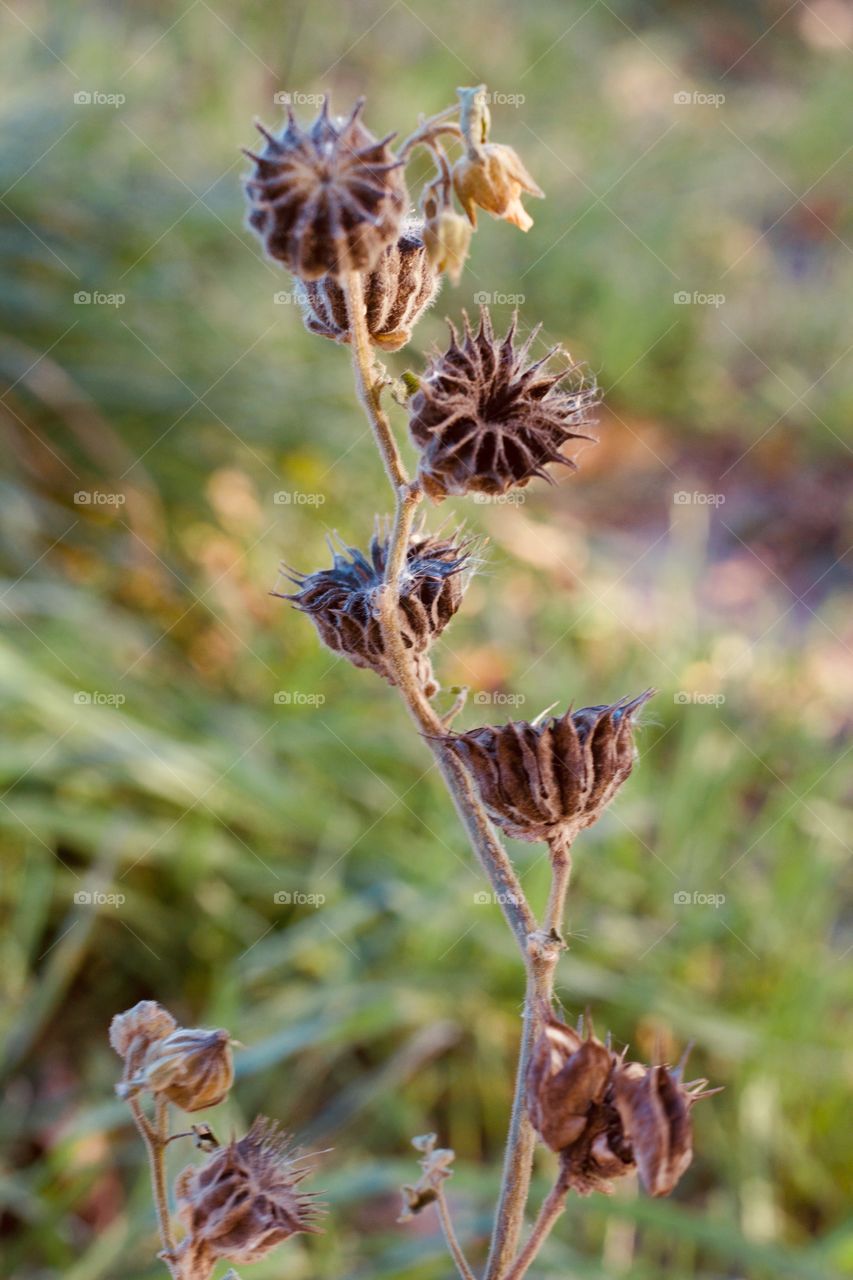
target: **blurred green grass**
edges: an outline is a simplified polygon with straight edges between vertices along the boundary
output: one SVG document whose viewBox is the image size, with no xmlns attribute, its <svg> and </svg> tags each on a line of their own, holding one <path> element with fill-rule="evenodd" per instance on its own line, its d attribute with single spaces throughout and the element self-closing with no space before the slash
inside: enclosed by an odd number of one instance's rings
<svg viewBox="0 0 853 1280">
<path fill-rule="evenodd" d="M 553 702 L 594 703 L 657 685 L 636 771 L 613 810 L 580 844 L 559 996 L 646 1053 L 696 1037 L 695 1067 L 727 1090 L 697 1112 L 697 1159 L 671 1202 L 622 1195 L 572 1204 L 542 1259 L 541 1272 L 586 1277 L 829 1277 L 849 1271 L 849 868 L 850 589 L 843 572 L 851 522 L 845 500 L 851 395 L 844 320 L 852 276 L 844 169 L 848 72 L 832 6 L 536 5 L 284 4 L 7 6 L 3 9 L 2 291 L 4 632 L 0 654 L 4 855 L 2 1240 L 11 1277 L 154 1278 L 154 1225 L 141 1153 L 112 1094 L 118 1064 L 105 1042 L 110 1016 L 142 997 L 158 997 L 183 1019 L 229 1026 L 245 1045 L 236 1094 L 211 1120 L 224 1133 L 262 1109 L 329 1154 L 319 1177 L 333 1208 L 327 1234 L 253 1269 L 255 1276 L 447 1275 L 435 1221 L 396 1228 L 396 1187 L 415 1172 L 409 1137 L 432 1127 L 460 1154 L 452 1188 L 465 1236 L 484 1248 L 506 1123 L 522 990 L 498 907 L 477 901 L 482 887 L 435 773 L 390 690 L 319 651 L 309 625 L 270 597 L 280 557 L 306 568 L 325 562 L 328 530 L 362 543 L 388 495 L 351 391 L 346 353 L 305 333 L 294 307 L 273 300 L 291 287 L 243 231 L 239 145 L 251 145 L 250 116 L 275 121 L 274 92 L 332 90 L 339 107 L 366 91 L 371 126 L 405 130 L 467 82 L 527 98 L 520 110 L 494 105 L 495 135 L 515 145 L 548 193 L 526 238 L 505 225 L 483 224 L 461 287 L 446 290 L 394 368 L 403 370 L 479 292 L 522 297 L 522 321 L 567 344 L 597 372 L 607 397 L 600 446 L 583 454 L 580 474 L 515 506 L 448 505 L 491 537 L 488 561 L 437 656 L 443 679 L 475 690 L 465 723 L 535 712 Z M 537 904 L 547 888 L 538 850 L 512 849 Z M 721 908 L 673 902 L 680 891 L 726 894 Z M 723 493 L 724 505 L 674 504 L 676 491 Z M 77 291 L 125 295 L 119 307 L 74 304 Z M 74 104 L 77 92 L 124 93 L 123 105 Z M 725 295 L 721 306 L 674 304 L 677 292 Z M 74 503 L 79 491 L 121 495 L 122 505 Z M 280 491 L 321 494 L 322 505 L 274 502 Z M 726 95 L 721 107 L 672 99 L 693 91 Z M 79 893 L 123 894 L 121 906 L 74 902 Z M 324 895 L 321 907 L 275 902 L 280 893 Z"/>
</svg>

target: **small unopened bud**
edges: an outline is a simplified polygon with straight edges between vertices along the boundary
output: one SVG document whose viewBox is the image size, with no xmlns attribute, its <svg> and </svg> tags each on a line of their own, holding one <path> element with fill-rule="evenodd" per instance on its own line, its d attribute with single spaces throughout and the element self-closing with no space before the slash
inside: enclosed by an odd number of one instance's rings
<svg viewBox="0 0 853 1280">
<path fill-rule="evenodd" d="M 488 143 L 459 158 L 454 166 L 452 173 L 454 189 L 472 226 L 476 226 L 476 206 L 483 208 L 496 218 L 505 220 L 527 232 L 534 222 L 521 203 L 522 191 L 541 198 L 545 194 L 535 182 L 513 148 L 503 144 Z"/>
<path fill-rule="evenodd" d="M 156 1001 L 139 1001 L 132 1009 L 113 1017 L 109 1030 L 110 1044 L 117 1054 L 125 1060 L 125 1077 L 134 1076 L 140 1069 L 151 1046 L 166 1038 L 176 1029 L 177 1023 L 170 1013 Z"/>
<path fill-rule="evenodd" d="M 233 1082 L 234 1073 L 230 1033 L 224 1030 L 179 1029 L 153 1047 L 147 1058 L 143 1074 L 144 1086 L 155 1093 L 163 1093 L 172 1102 L 187 1112 L 193 1112 L 214 1106 L 224 1100 Z"/>
<path fill-rule="evenodd" d="M 458 284 L 468 255 L 472 231 L 472 225 L 453 209 L 445 206 L 426 218 L 423 231 L 423 238 L 430 263 L 437 271 L 446 273 L 454 285 Z"/>
<path fill-rule="evenodd" d="M 408 1221 L 439 1197 L 442 1182 L 452 1174 L 451 1166 L 455 1158 L 455 1152 L 450 1148 L 436 1148 L 437 1134 L 420 1135 L 412 1139 L 412 1145 L 424 1155 L 420 1163 L 423 1172 L 421 1177 L 415 1185 L 404 1185 L 402 1189 L 403 1206 L 397 1221 L 401 1223 Z"/>
</svg>

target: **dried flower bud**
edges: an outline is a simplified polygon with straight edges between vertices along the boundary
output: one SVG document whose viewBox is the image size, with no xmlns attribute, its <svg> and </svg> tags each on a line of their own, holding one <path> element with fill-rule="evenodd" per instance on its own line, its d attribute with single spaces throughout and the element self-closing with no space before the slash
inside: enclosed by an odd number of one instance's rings
<svg viewBox="0 0 853 1280">
<path fill-rule="evenodd" d="M 425 217 L 423 237 L 430 262 L 438 272 L 446 272 L 454 285 L 458 285 L 468 255 L 472 232 L 471 224 L 448 206 L 440 208 L 436 207 L 431 213 L 424 207 Z"/>
<path fill-rule="evenodd" d="M 625 1138 L 631 1145 L 641 1181 L 647 1192 L 653 1196 L 667 1196 L 692 1162 L 692 1124 L 690 1112 L 694 1103 L 720 1090 L 703 1090 L 707 1080 L 696 1080 L 685 1086 L 681 1081 L 683 1061 L 674 1072 L 662 1065 L 647 1067 L 637 1063 L 625 1063 L 615 1072 L 613 1084 L 614 1103 L 619 1114 Z"/>
<path fill-rule="evenodd" d="M 365 314 L 372 343 L 385 351 L 395 351 L 408 343 L 415 325 L 433 301 L 439 288 L 440 278 L 429 259 L 420 227 L 412 227 L 404 231 L 397 242 L 384 249 L 373 268 L 364 278 Z M 342 343 L 350 343 L 348 311 L 345 292 L 329 275 L 320 280 L 302 282 L 298 289 L 306 326 L 310 331 Z"/>
<path fill-rule="evenodd" d="M 433 355 L 417 393 L 410 402 L 410 433 L 422 452 L 418 475 L 427 493 L 438 502 L 450 494 L 474 492 L 501 495 L 514 486 L 524 487 L 535 475 L 549 480 L 544 465 L 552 461 L 576 470 L 574 463 L 558 451 L 570 439 L 591 439 L 583 429 L 591 424 L 590 411 L 598 396 L 594 384 L 587 382 L 577 364 L 550 373 L 543 366 L 561 350 L 555 347 L 534 364 L 526 363 L 530 347 L 539 330 L 534 330 L 518 351 L 514 348 L 517 315 L 503 340 L 496 340 L 487 308 L 481 308 L 479 330 L 474 334 L 465 316 L 463 341 L 451 324 L 451 345 L 445 353 Z"/>
<path fill-rule="evenodd" d="M 138 1003 L 128 1011 L 114 1016 L 109 1027 L 109 1039 L 111 1046 L 125 1061 L 125 1077 L 131 1077 L 141 1069 L 145 1057 L 152 1045 L 164 1039 L 177 1028 L 177 1023 L 170 1013 L 157 1002 L 145 1000 Z"/>
<path fill-rule="evenodd" d="M 288 573 L 299 591 L 284 597 L 310 616 L 325 644 L 357 666 L 372 669 L 393 684 L 394 678 L 386 658 L 377 602 L 383 584 L 389 537 L 380 530 L 371 540 L 368 557 L 355 548 L 346 548 L 343 554 L 334 551 L 333 568 L 306 575 Z M 466 570 L 473 566 L 470 547 L 456 538 L 448 540 L 418 532 L 411 537 L 400 585 L 399 616 L 403 641 L 414 657 L 418 677 L 428 697 L 437 690 L 427 652 L 433 640 L 440 634 L 460 606 L 466 583 Z"/>
<path fill-rule="evenodd" d="M 259 1117 L 245 1137 L 215 1151 L 204 1164 L 185 1169 L 174 1183 L 178 1210 L 188 1233 L 176 1252 L 189 1276 L 206 1276 L 219 1258 L 240 1264 L 258 1261 L 297 1232 L 316 1233 L 317 1210 L 311 1194 L 297 1191 L 298 1185 L 311 1169 L 300 1166 L 298 1153 L 288 1149 L 288 1141 L 271 1121 Z"/>
<path fill-rule="evenodd" d="M 650 690 L 633 699 L 611 705 L 586 708 L 537 723 L 519 721 L 500 726 L 488 726 L 446 736 L 447 745 L 464 764 L 474 780 L 491 819 L 510 836 L 531 842 L 570 843 L 577 832 L 595 822 L 632 770 L 634 759 L 633 716 L 654 692 Z"/>
<path fill-rule="evenodd" d="M 554 1018 L 549 1018 L 533 1049 L 527 1079 L 527 1108 L 531 1122 L 546 1145 L 558 1152 L 575 1142 L 581 1135 L 586 1127 L 591 1106 L 602 1102 L 612 1069 L 613 1059 L 610 1050 L 593 1035 L 589 1026 L 585 1040 L 577 1031 Z"/>
<path fill-rule="evenodd" d="M 350 272 L 371 270 L 385 247 L 396 241 L 408 199 L 401 165 L 388 146 L 393 133 L 378 141 L 359 120 L 364 100 L 358 102 L 347 119 L 329 119 L 327 99 L 317 120 L 306 132 L 299 127 L 290 111 L 286 127 L 278 138 L 259 125 L 267 144 L 262 154 L 248 153 L 256 164 L 255 175 L 245 184 L 251 205 L 248 223 L 258 233 L 269 256 L 279 260 L 305 280 L 315 280 L 329 273 L 337 279 Z"/>
<path fill-rule="evenodd" d="M 213 1031 L 180 1028 L 163 1040 L 153 1045 L 147 1056 L 143 1074 L 144 1086 L 154 1093 L 163 1093 L 173 1103 L 189 1113 L 217 1105 L 226 1097 L 233 1083 L 234 1072 L 230 1033 L 223 1029 Z"/>
<path fill-rule="evenodd" d="M 436 1148 L 437 1134 L 427 1134 L 412 1139 L 412 1145 L 423 1154 L 423 1159 L 419 1162 L 423 1172 L 416 1185 L 404 1185 L 402 1189 L 403 1197 L 403 1207 L 397 1221 L 402 1223 L 410 1220 L 438 1198 L 443 1181 L 452 1175 L 451 1166 L 455 1158 L 455 1153 L 452 1149 Z"/>
<path fill-rule="evenodd" d="M 455 163 L 452 175 L 455 192 L 473 227 L 477 221 L 476 206 L 483 208 L 497 218 L 504 219 L 526 232 L 534 223 L 521 202 L 522 191 L 541 198 L 545 194 L 535 182 L 512 147 L 496 143 L 486 143 L 470 150 Z"/>
</svg>

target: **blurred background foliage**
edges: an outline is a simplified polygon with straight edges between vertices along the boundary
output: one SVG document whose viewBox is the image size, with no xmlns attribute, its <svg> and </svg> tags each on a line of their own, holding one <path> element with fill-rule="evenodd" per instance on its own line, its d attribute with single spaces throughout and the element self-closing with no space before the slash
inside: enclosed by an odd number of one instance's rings
<svg viewBox="0 0 853 1280">
<path fill-rule="evenodd" d="M 2 649 L 3 1014 L 2 1237 L 6 1274 L 24 1280 L 147 1280 L 161 1274 L 142 1150 L 112 1092 L 119 1065 L 105 1039 L 111 1014 L 153 996 L 187 1022 L 228 1026 L 244 1044 L 235 1094 L 210 1120 L 224 1134 L 265 1110 L 316 1147 L 334 1147 L 318 1180 L 332 1205 L 329 1232 L 249 1270 L 256 1277 L 447 1276 L 432 1213 L 398 1228 L 396 1186 L 416 1173 L 409 1137 L 433 1128 L 460 1156 L 452 1189 L 462 1232 L 478 1259 L 485 1247 L 509 1104 L 523 984 L 508 932 L 483 887 L 428 756 L 388 688 L 318 649 L 310 624 L 270 596 L 280 557 L 307 569 L 325 563 L 328 530 L 363 545 L 388 493 L 352 391 L 346 351 L 304 333 L 287 276 L 266 262 L 243 227 L 240 145 L 252 145 L 251 115 L 276 122 L 275 94 L 332 91 L 339 110 L 366 91 L 370 126 L 405 130 L 451 100 L 456 85 L 486 81 L 496 95 L 493 136 L 516 146 L 548 195 L 528 236 L 485 219 L 460 288 L 448 288 L 393 369 L 416 368 L 442 323 L 488 291 L 500 322 L 513 310 L 589 363 L 606 393 L 600 443 L 558 487 L 532 486 L 518 505 L 447 504 L 490 537 L 488 561 L 437 656 L 444 682 L 473 688 L 465 724 L 660 689 L 641 736 L 641 763 L 610 814 L 580 841 L 559 994 L 570 1015 L 590 1004 L 598 1024 L 646 1056 L 695 1038 L 694 1067 L 727 1090 L 697 1111 L 697 1158 L 672 1200 L 657 1203 L 629 1192 L 572 1204 L 536 1269 L 543 1276 L 829 1278 L 853 1268 L 849 1124 L 849 737 L 851 705 L 849 362 L 849 9 L 837 0 L 749 3 L 433 3 L 230 0 L 125 3 L 3 4 L 2 355 L 4 626 Z M 537 905 L 547 886 L 542 852 L 512 850 Z M 124 296 L 120 305 L 74 303 L 78 293 Z M 546 1191 L 553 1161 L 541 1155 L 535 1188 Z M 78 94 L 125 96 L 118 106 Z"/>
</svg>

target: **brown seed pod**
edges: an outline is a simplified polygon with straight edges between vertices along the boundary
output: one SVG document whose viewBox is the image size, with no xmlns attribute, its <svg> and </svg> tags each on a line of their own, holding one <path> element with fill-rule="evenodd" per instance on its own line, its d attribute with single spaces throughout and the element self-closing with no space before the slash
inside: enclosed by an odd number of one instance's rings
<svg viewBox="0 0 853 1280">
<path fill-rule="evenodd" d="M 384 249 L 371 271 L 364 276 L 365 315 L 372 343 L 385 351 L 394 351 L 409 343 L 414 326 L 435 298 L 440 284 L 440 275 L 430 263 L 420 226 L 404 230 L 397 242 Z M 330 275 L 319 280 L 299 282 L 298 293 L 306 326 L 310 331 L 342 343 L 350 343 L 349 321 L 346 294 Z"/>
<path fill-rule="evenodd" d="M 190 1275 L 206 1275 L 219 1258 L 239 1264 L 258 1261 L 297 1232 L 317 1233 L 318 1209 L 311 1194 L 298 1191 L 298 1184 L 311 1170 L 300 1165 L 298 1153 L 289 1150 L 287 1140 L 268 1119 L 258 1118 L 246 1136 L 216 1150 L 202 1165 L 187 1168 L 176 1178 L 175 1191 L 178 1210 L 187 1232 L 177 1254 Z"/>
<path fill-rule="evenodd" d="M 622 1064 L 614 1074 L 613 1085 L 614 1104 L 619 1114 L 625 1138 L 631 1145 L 641 1181 L 647 1192 L 653 1196 L 667 1196 L 691 1163 L 693 1151 L 691 1109 L 695 1102 L 719 1090 L 704 1090 L 706 1080 L 696 1080 L 685 1086 L 682 1082 L 683 1062 L 675 1072 L 662 1065 L 648 1067 L 632 1062 Z"/>
<path fill-rule="evenodd" d="M 574 1143 L 585 1130 L 592 1105 L 601 1103 L 610 1078 L 613 1062 L 611 1051 L 588 1030 L 586 1038 L 556 1018 L 550 1016 L 532 1051 L 527 1078 L 527 1109 L 531 1122 L 546 1145 L 557 1153 Z"/>
<path fill-rule="evenodd" d="M 468 152 L 455 163 L 452 174 L 453 185 L 459 200 L 472 225 L 477 226 L 476 206 L 482 207 L 496 218 L 506 220 L 526 232 L 533 224 L 533 220 L 525 209 L 520 199 L 522 192 L 543 198 L 544 193 L 535 182 L 512 147 L 496 143 L 486 143 Z"/>
<path fill-rule="evenodd" d="M 286 571 L 299 590 L 284 597 L 310 616 L 325 644 L 360 668 L 371 668 L 391 683 L 396 683 L 385 655 L 382 631 L 377 609 L 377 594 L 382 586 L 388 550 L 388 534 L 379 529 L 371 540 L 368 556 L 353 547 L 334 552 L 333 568 L 304 575 Z M 429 697 L 437 690 L 428 653 L 432 641 L 440 635 L 461 604 L 469 570 L 473 565 L 471 545 L 457 538 L 445 539 L 419 532 L 411 537 L 400 588 L 399 613 L 403 643 L 413 653 L 418 679 Z"/>
<path fill-rule="evenodd" d="M 631 772 L 635 757 L 633 717 L 654 692 L 650 689 L 638 697 L 608 706 L 589 707 L 535 724 L 521 721 L 499 726 L 487 726 L 447 736 L 445 742 L 470 773 L 492 820 L 510 836 L 531 842 L 570 843 L 578 831 L 594 823 Z"/>
<path fill-rule="evenodd" d="M 109 1030 L 110 1045 L 125 1061 L 125 1077 L 129 1079 L 138 1073 L 150 1048 L 167 1037 L 176 1029 L 178 1024 L 171 1014 L 156 1001 L 139 1001 L 132 1009 L 113 1017 Z"/>
<path fill-rule="evenodd" d="M 531 365 L 526 360 L 537 330 L 516 350 L 517 315 L 502 341 L 495 338 L 488 310 L 483 306 L 476 335 L 465 316 L 462 340 L 451 324 L 451 344 L 447 351 L 433 356 L 410 404 L 409 430 L 422 452 L 418 475 L 427 493 L 438 502 L 448 495 L 476 492 L 500 496 L 513 486 L 524 487 L 535 476 L 550 479 L 543 467 L 552 461 L 576 470 L 575 464 L 558 451 L 570 439 L 593 439 L 583 428 L 591 425 L 590 412 L 598 397 L 594 384 L 587 381 L 576 364 L 550 373 L 544 367 L 561 349 L 556 347 Z"/>
<path fill-rule="evenodd" d="M 254 175 L 245 184 L 250 203 L 249 226 L 258 233 L 268 254 L 305 280 L 316 280 L 328 273 L 338 279 L 351 272 L 371 270 L 385 247 L 396 241 L 408 199 L 401 165 L 388 146 L 393 133 L 378 141 L 359 120 L 364 100 L 359 100 L 347 119 L 329 119 L 327 98 L 317 119 L 307 131 L 300 128 L 289 110 L 287 124 L 278 138 L 258 124 L 267 144 L 261 154 L 246 152 L 256 163 Z"/>
<path fill-rule="evenodd" d="M 234 1071 L 230 1032 L 223 1029 L 213 1031 L 180 1028 L 154 1045 L 148 1053 L 143 1074 L 146 1088 L 155 1093 L 162 1093 L 173 1103 L 189 1113 L 217 1105 L 226 1097 L 233 1083 Z"/>
</svg>

